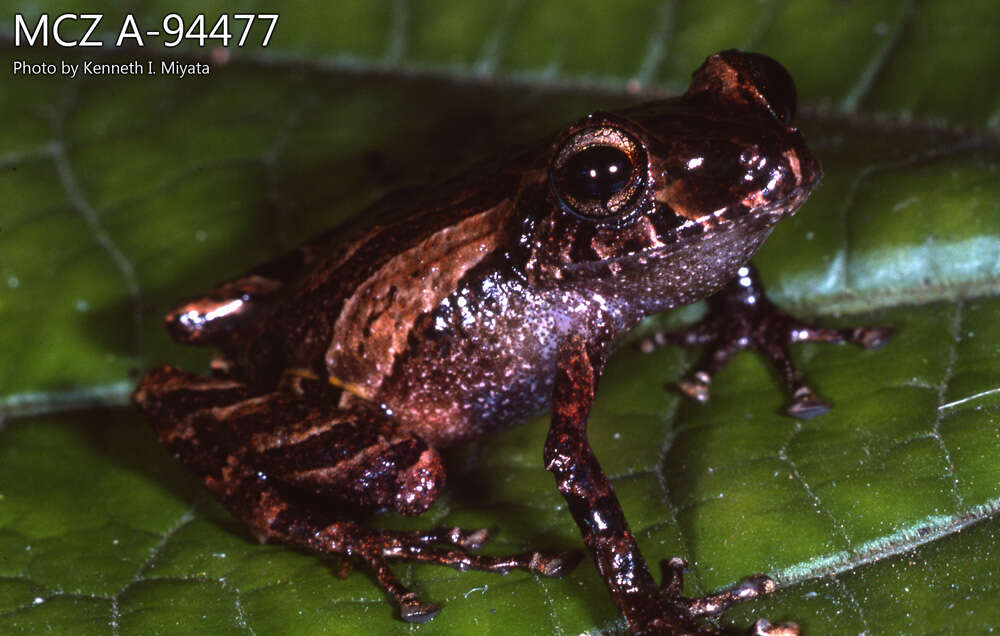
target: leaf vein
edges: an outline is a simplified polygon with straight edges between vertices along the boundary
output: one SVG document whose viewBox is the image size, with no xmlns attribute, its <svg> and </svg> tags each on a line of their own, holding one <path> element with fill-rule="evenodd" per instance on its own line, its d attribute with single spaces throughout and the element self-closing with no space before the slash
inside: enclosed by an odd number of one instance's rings
<svg viewBox="0 0 1000 636">
<path fill-rule="evenodd" d="M 915 11 L 915 0 L 910 0 L 904 4 L 894 29 L 876 51 L 868 64 L 864 67 L 855 83 L 841 102 L 840 109 L 846 112 L 853 112 L 871 91 L 880 75 L 894 52 L 898 49 L 898 45 Z"/>
<path fill-rule="evenodd" d="M 386 62 L 392 66 L 397 66 L 404 60 L 408 43 L 408 34 L 410 15 L 408 0 L 396 0 L 393 6 L 392 19 L 385 58 Z"/>
<path fill-rule="evenodd" d="M 627 84 L 629 92 L 639 92 L 645 87 L 652 85 L 657 72 L 665 59 L 671 41 L 675 26 L 676 0 L 666 0 L 659 5 L 657 10 L 656 25 L 648 40 L 645 53 L 632 80 Z"/>
<path fill-rule="evenodd" d="M 777 458 L 788 466 L 794 479 L 798 482 L 814 505 L 830 522 L 833 535 L 838 535 L 843 542 L 847 550 L 853 545 L 851 539 L 844 529 L 844 524 L 838 521 L 834 514 L 828 509 L 803 476 L 794 460 L 788 455 L 788 447 L 795 438 L 802 430 L 802 422 L 796 419 L 793 428 L 778 451 Z"/>
<path fill-rule="evenodd" d="M 52 124 L 54 140 L 51 145 L 51 156 L 59 176 L 60 183 L 71 205 L 84 221 L 95 240 L 110 258 L 124 280 L 132 305 L 132 336 L 134 352 L 140 355 L 140 336 L 143 313 L 142 300 L 137 276 L 133 264 L 119 247 L 101 223 L 100 215 L 83 193 L 69 159 L 64 140 L 65 136 L 64 123 L 68 101 L 52 116 Z"/>
<path fill-rule="evenodd" d="M 486 40 L 477 58 L 472 65 L 473 71 L 480 75 L 488 77 L 493 76 L 501 61 L 503 52 L 507 45 L 511 29 L 515 22 L 520 11 L 524 4 L 524 0 L 508 0 L 505 4 L 499 19 L 495 23 L 494 31 Z"/>
<path fill-rule="evenodd" d="M 945 398 L 949 384 L 952 378 L 958 357 L 957 346 L 959 341 L 963 318 L 964 302 L 960 300 L 955 306 L 950 326 L 950 339 L 949 346 L 944 374 L 937 392 L 938 406 L 935 410 L 935 418 L 930 435 L 939 447 L 945 462 L 945 471 L 948 478 L 949 488 L 958 510 L 964 507 L 963 498 L 958 488 L 958 479 L 950 452 L 940 433 L 940 427 L 944 417 L 940 406 L 945 403 Z"/>
</svg>

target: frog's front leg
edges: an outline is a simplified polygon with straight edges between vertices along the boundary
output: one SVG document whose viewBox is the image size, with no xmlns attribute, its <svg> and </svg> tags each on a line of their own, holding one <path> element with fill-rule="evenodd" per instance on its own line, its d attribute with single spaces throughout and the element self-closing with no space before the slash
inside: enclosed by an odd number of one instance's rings
<svg viewBox="0 0 1000 636">
<path fill-rule="evenodd" d="M 797 319 L 776 307 L 766 295 L 758 274 L 751 265 L 740 268 L 738 276 L 726 288 L 709 298 L 708 316 L 683 330 L 657 332 L 639 342 L 639 348 L 647 353 L 667 344 L 692 346 L 706 343 L 708 347 L 696 368 L 676 385 L 686 395 L 700 402 L 708 401 L 711 379 L 737 351 L 750 348 L 761 352 L 773 365 L 792 396 L 792 401 L 786 409 L 786 414 L 802 419 L 807 419 L 826 413 L 831 407 L 807 385 L 791 360 L 790 347 L 791 343 L 807 341 L 834 343 L 850 342 L 869 349 L 880 347 L 888 341 L 892 329 L 879 327 L 859 327 L 840 329 L 823 328 Z"/>
<path fill-rule="evenodd" d="M 504 573 L 516 568 L 551 576 L 561 576 L 577 562 L 576 554 L 532 552 L 498 557 L 473 554 L 489 537 L 489 531 L 447 528 L 418 532 L 393 531 L 363 526 L 357 518 L 377 508 L 391 508 L 403 514 L 418 515 L 434 502 L 444 484 L 445 472 L 436 450 L 376 409 L 338 407 L 322 389 L 297 395 L 279 391 L 257 395 L 241 383 L 222 378 L 201 376 L 165 365 L 147 374 L 133 395 L 136 403 L 150 418 L 162 442 L 204 479 L 207 486 L 230 511 L 247 523 L 262 540 L 280 541 L 322 553 L 339 555 L 368 569 L 397 606 L 404 621 L 421 622 L 434 618 L 440 608 L 422 601 L 402 584 L 387 564 L 392 561 L 423 562 Z"/>
<path fill-rule="evenodd" d="M 560 348 L 553 392 L 551 425 L 544 451 L 545 468 L 551 471 L 601 575 L 632 634 L 687 634 L 708 635 L 721 633 L 697 624 L 696 617 L 710 615 L 717 616 L 733 603 L 758 597 L 775 589 L 774 580 L 762 575 L 751 576 L 730 589 L 702 598 L 682 597 L 683 560 L 673 559 L 666 565 L 663 586 L 656 585 L 640 552 L 614 492 L 587 440 L 586 427 L 601 364 L 595 361 L 583 338 L 570 337 Z M 798 634 L 798 629 L 790 625 L 773 625 L 762 619 L 748 633 L 761 634 Z"/>
</svg>

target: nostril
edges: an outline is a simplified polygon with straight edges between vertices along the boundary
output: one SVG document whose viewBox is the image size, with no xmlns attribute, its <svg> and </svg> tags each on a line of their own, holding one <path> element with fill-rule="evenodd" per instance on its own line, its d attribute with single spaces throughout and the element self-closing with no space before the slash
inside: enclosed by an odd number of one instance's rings
<svg viewBox="0 0 1000 636">
<path fill-rule="evenodd" d="M 793 181 L 796 187 L 810 189 L 818 183 L 823 175 L 822 166 L 803 141 L 790 147 L 782 153 L 782 158 L 789 176 L 793 177 Z"/>
</svg>

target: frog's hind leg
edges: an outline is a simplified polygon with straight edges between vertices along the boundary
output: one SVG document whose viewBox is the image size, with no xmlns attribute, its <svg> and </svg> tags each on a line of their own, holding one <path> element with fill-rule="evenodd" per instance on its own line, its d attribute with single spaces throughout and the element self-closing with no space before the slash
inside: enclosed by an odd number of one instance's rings
<svg viewBox="0 0 1000 636">
<path fill-rule="evenodd" d="M 709 389 L 713 376 L 725 366 L 731 356 L 743 349 L 756 349 L 770 361 L 793 398 L 786 409 L 786 414 L 802 419 L 807 419 L 826 413 L 831 407 L 810 388 L 792 362 L 790 348 L 791 343 L 806 341 L 837 343 L 850 342 L 869 349 L 876 348 L 888 341 L 892 329 L 860 327 L 841 329 L 823 328 L 797 319 L 782 311 L 768 299 L 755 269 L 748 265 L 740 270 L 739 277 L 709 300 L 709 313 L 703 320 L 683 330 L 657 332 L 639 342 L 640 351 L 649 352 L 668 344 L 691 346 L 706 344 L 707 348 L 698 366 L 683 379 L 677 382 L 677 388 L 689 397 L 704 403 L 709 399 Z"/>
<path fill-rule="evenodd" d="M 473 554 L 489 537 L 489 531 L 448 528 L 414 532 L 371 528 L 356 522 L 358 508 L 391 507 L 405 514 L 420 514 L 434 501 L 444 483 L 444 470 L 436 451 L 417 437 L 401 431 L 392 418 L 361 408 L 342 409 L 326 401 L 277 392 L 254 396 L 245 385 L 226 379 L 200 376 L 167 366 L 152 371 L 140 384 L 133 398 L 152 421 L 162 442 L 203 478 L 209 488 L 233 514 L 245 521 L 262 540 L 280 541 L 323 553 L 339 556 L 367 568 L 398 607 L 403 620 L 418 622 L 430 620 L 439 610 L 404 587 L 388 565 L 393 561 L 436 563 L 460 569 L 476 569 L 502 573 L 519 569 L 559 577 L 579 561 L 578 553 L 529 552 L 501 557 Z"/>
</svg>

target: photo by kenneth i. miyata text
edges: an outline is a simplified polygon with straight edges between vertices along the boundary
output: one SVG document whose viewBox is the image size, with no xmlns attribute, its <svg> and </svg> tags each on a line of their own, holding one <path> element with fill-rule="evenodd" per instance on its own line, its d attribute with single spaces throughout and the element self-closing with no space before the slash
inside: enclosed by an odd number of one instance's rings
<svg viewBox="0 0 1000 636">
<path fill-rule="evenodd" d="M 183 62 L 175 60 L 148 60 L 144 61 L 134 60 L 127 62 L 97 62 L 90 60 L 72 63 L 67 61 L 51 62 L 32 62 L 22 59 L 13 61 L 13 75 L 26 77 L 59 75 L 74 78 L 81 76 L 106 76 L 165 75 L 181 78 L 210 75 L 211 71 L 209 64 L 202 62 Z"/>
</svg>

